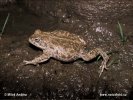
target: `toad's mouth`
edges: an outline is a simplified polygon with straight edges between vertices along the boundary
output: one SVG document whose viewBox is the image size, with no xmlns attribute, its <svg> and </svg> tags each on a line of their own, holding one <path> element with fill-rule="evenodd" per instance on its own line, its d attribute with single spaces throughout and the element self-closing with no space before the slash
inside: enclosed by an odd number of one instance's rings
<svg viewBox="0 0 133 100">
<path fill-rule="evenodd" d="M 29 43 L 35 46 L 36 47 L 37 47 L 44 50 L 45 48 L 46 50 L 46 44 L 45 46 L 43 42 L 43 45 L 42 43 L 38 41 L 38 42 L 33 39 L 30 39 L 29 37 Z"/>
<path fill-rule="evenodd" d="M 35 44 L 37 43 L 32 39 L 29 38 L 29 42 L 34 45 Z"/>
</svg>

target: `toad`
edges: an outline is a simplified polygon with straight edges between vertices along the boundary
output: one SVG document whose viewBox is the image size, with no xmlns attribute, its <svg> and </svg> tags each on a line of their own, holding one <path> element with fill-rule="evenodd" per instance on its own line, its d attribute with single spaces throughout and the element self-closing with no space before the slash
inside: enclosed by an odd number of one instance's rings
<svg viewBox="0 0 133 100">
<path fill-rule="evenodd" d="M 35 46 L 41 49 L 42 49 L 43 52 L 44 53 L 37 57 L 36 57 L 32 60 L 28 61 L 24 60 L 25 65 L 30 64 L 36 65 L 40 63 L 44 62 L 51 58 L 51 57 L 61 61 L 68 62 L 73 61 L 79 58 L 81 58 L 85 61 L 89 61 L 98 56 L 98 55 L 102 56 L 103 60 L 101 65 L 100 68 L 100 72 L 99 76 L 101 75 L 105 68 L 106 70 L 107 68 L 107 63 L 109 59 L 108 55 L 100 48 L 96 48 L 90 51 L 88 51 L 85 49 L 87 44 L 83 38 L 75 34 L 65 31 L 61 30 L 57 30 L 50 32 L 44 32 L 38 29 L 34 32 L 34 34 L 29 37 L 29 42 Z"/>
</svg>

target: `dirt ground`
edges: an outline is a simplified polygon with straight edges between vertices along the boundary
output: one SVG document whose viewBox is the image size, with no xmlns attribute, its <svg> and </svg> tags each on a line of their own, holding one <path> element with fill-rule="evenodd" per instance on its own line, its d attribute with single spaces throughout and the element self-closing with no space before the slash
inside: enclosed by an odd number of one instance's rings
<svg viewBox="0 0 133 100">
<path fill-rule="evenodd" d="M 15 98 L 24 99 L 47 99 L 45 98 L 54 99 L 85 99 L 108 98 L 112 98 L 119 99 L 124 98 L 128 99 L 133 97 L 133 51 L 133 23 L 132 14 L 122 17 L 118 19 L 107 22 L 96 22 L 89 26 L 81 20 L 77 20 L 73 18 L 70 23 L 65 23 L 56 18 L 48 16 L 43 17 L 39 16 L 17 6 L 13 6 L 12 10 L 4 11 L 0 11 L 0 28 L 2 27 L 6 17 L 9 12 L 10 16 L 8 21 L 4 32 L 0 41 L 0 98 L 7 99 L 17 99 Z M 98 47 L 109 53 L 110 58 L 109 65 L 109 69 L 103 72 L 101 77 L 99 79 L 99 67 L 101 63 L 102 59 L 98 60 L 98 62 L 96 58 L 88 62 L 85 62 L 81 59 L 75 61 L 70 63 L 64 63 L 52 58 L 48 61 L 43 63 L 38 66 L 30 65 L 22 66 L 23 60 L 30 60 L 39 55 L 42 54 L 42 51 L 34 46 L 30 45 L 28 41 L 29 36 L 33 34 L 36 29 L 40 29 L 44 31 L 52 31 L 58 29 L 66 30 L 82 36 L 88 44 L 86 49 L 91 50 Z M 118 26 L 118 20 L 122 26 L 123 31 L 128 40 L 124 44 L 121 42 L 119 29 Z"/>
</svg>

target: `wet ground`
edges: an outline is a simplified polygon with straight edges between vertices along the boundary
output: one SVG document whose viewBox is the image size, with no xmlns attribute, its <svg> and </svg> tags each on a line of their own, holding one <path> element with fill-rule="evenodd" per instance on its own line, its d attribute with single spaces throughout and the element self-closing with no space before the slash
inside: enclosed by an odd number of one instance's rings
<svg viewBox="0 0 133 100">
<path fill-rule="evenodd" d="M 44 99 L 48 98 L 53 99 L 63 98 L 70 99 L 78 99 L 115 98 L 121 99 L 122 98 L 131 98 L 133 93 L 133 31 L 133 23 L 132 14 L 108 22 L 102 22 L 95 21 L 91 26 L 81 20 L 77 20 L 77 18 L 73 18 L 67 23 L 51 16 L 47 16 L 43 17 L 39 16 L 17 6 L 11 8 L 16 10 L 0 11 L 0 27 L 2 27 L 6 17 L 9 12 L 10 16 L 7 25 L 0 41 L 0 92 L 1 98 L 11 98 Z M 69 31 L 82 36 L 86 40 L 88 49 L 89 50 L 99 47 L 105 51 L 109 53 L 110 58 L 108 71 L 104 71 L 101 77 L 99 79 L 99 67 L 101 63 L 102 59 L 97 61 L 97 58 L 85 63 L 82 59 L 69 63 L 64 63 L 59 61 L 55 59 L 51 59 L 48 61 L 43 63 L 38 66 L 29 65 L 23 66 L 22 65 L 23 60 L 30 60 L 43 52 L 41 50 L 29 44 L 28 40 L 29 36 L 33 34 L 36 29 L 41 29 L 45 31 L 51 31 L 57 29 L 61 29 Z M 120 37 L 120 33 L 118 27 L 118 21 L 121 23 L 124 33 L 127 38 L 127 42 L 122 43 Z"/>
</svg>

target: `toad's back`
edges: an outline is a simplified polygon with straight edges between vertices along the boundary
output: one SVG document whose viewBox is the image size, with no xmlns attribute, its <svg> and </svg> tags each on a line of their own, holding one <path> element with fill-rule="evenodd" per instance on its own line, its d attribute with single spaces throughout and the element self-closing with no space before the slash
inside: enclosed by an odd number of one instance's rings
<svg viewBox="0 0 133 100">
<path fill-rule="evenodd" d="M 86 46 L 86 42 L 79 36 L 75 34 L 67 32 L 68 31 L 59 30 L 55 30 L 57 31 L 48 32 L 44 32 L 44 34 L 43 35 L 45 40 L 47 40 L 48 44 L 54 46 L 52 45 L 57 46 L 59 46 L 69 48 L 76 48 L 74 49 L 78 48 L 78 49 L 83 47 Z"/>
<path fill-rule="evenodd" d="M 42 35 L 43 33 L 43 38 L 46 42 L 46 44 L 52 48 L 61 48 L 74 51 L 79 51 L 79 50 L 84 48 L 86 45 L 86 43 L 83 39 L 83 38 L 75 34 L 67 32 L 68 31 L 58 30 L 54 30 L 56 31 L 48 32 L 43 32 Z"/>
</svg>

